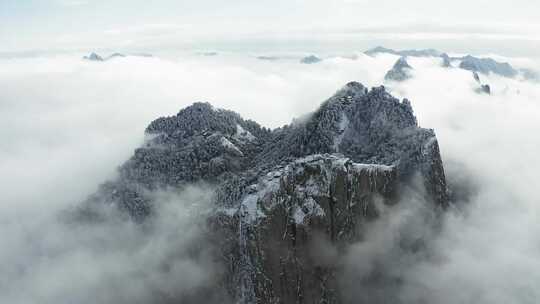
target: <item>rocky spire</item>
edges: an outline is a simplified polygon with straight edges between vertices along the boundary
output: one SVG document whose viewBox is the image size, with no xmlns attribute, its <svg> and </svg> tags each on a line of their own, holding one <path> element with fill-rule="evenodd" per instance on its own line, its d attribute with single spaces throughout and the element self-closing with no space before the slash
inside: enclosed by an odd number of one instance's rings
<svg viewBox="0 0 540 304">
<path fill-rule="evenodd" d="M 391 70 L 388 71 L 385 76 L 385 80 L 396 81 L 402 81 L 406 80 L 410 78 L 410 70 L 412 70 L 412 68 L 408 63 L 405 57 L 400 57 L 394 65 Z"/>
<path fill-rule="evenodd" d="M 491 93 L 491 89 L 490 85 L 486 84 L 482 84 L 480 77 L 478 73 L 474 71 L 473 73 L 473 77 L 475 80 L 480 86 L 474 90 L 478 93 L 482 93 L 490 95 Z"/>
</svg>

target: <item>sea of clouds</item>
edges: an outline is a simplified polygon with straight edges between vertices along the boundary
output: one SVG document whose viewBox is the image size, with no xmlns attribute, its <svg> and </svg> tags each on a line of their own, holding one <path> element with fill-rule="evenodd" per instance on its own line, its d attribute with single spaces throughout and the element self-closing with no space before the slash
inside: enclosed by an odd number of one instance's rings
<svg viewBox="0 0 540 304">
<path fill-rule="evenodd" d="M 315 108 L 347 82 L 358 81 L 369 87 L 383 84 L 397 97 L 410 99 L 421 127 L 436 129 L 448 180 L 455 190 L 456 206 L 441 219 L 441 231 L 431 238 L 423 255 L 401 253 L 396 243 L 405 228 L 417 232 L 423 221 L 416 221 L 417 208 L 401 208 L 382 217 L 366 238 L 372 241 L 353 245 L 345 261 L 354 279 L 367 275 L 372 264 L 383 263 L 401 280 L 398 286 L 388 291 L 395 303 L 536 303 L 540 297 L 540 201 L 537 195 L 540 143 L 540 85 L 534 82 L 481 75 L 482 82 L 491 84 L 492 96 L 474 93 L 477 85 L 469 71 L 441 68 L 439 59 L 409 58 L 414 78 L 402 83 L 384 83 L 384 75 L 397 58 L 387 54 L 374 58 L 359 54 L 356 58 L 334 57 L 312 65 L 301 64 L 293 57 L 268 62 L 248 55 L 222 54 L 217 56 L 125 57 L 102 62 L 84 61 L 77 55 L 0 59 L 0 183 L 3 187 L 0 200 L 0 303 L 145 303 L 156 300 L 166 303 L 195 289 L 209 286 L 221 269 L 210 257 L 212 248 L 204 245 L 205 229 L 198 224 L 210 200 L 205 186 L 194 186 L 179 193 L 163 193 L 158 217 L 151 223 L 140 226 L 110 215 L 102 225 L 74 226 L 62 220 L 62 214 L 94 192 L 99 184 L 115 176 L 115 169 L 144 141 L 144 128 L 158 116 L 172 115 L 195 101 L 209 101 L 215 106 L 233 110 L 268 127 L 278 127 Z M 503 58 L 520 67 L 539 68 L 538 62 L 525 58 Z M 364 295 L 351 292 L 349 296 L 361 300 L 367 295 L 376 302 L 385 297 L 376 291 L 359 289 Z M 198 242 L 197 251 L 189 250 Z"/>
</svg>

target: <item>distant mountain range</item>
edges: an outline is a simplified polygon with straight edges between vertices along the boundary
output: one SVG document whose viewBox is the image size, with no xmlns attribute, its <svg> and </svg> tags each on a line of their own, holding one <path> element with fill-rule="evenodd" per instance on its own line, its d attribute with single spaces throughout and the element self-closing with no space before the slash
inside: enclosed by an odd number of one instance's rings
<svg viewBox="0 0 540 304">
<path fill-rule="evenodd" d="M 451 67 L 453 62 L 457 62 L 459 68 L 486 75 L 491 73 L 505 77 L 511 78 L 520 75 L 524 78 L 531 80 L 538 79 L 538 74 L 531 70 L 518 70 L 512 67 L 509 63 L 503 62 L 499 62 L 491 58 L 481 58 L 469 55 L 458 57 L 451 57 L 447 54 L 433 49 L 409 50 L 402 50 L 398 51 L 378 46 L 363 53 L 367 54 L 365 55 L 374 56 L 378 54 L 390 54 L 405 57 L 437 57 L 442 59 L 442 65 L 446 67 Z"/>
<path fill-rule="evenodd" d="M 83 57 L 84 60 L 94 61 L 97 62 L 101 62 L 109 60 L 116 58 L 121 58 L 129 56 L 144 57 L 153 57 L 153 55 L 149 54 L 142 53 L 130 54 L 128 55 L 120 53 L 114 53 L 106 57 L 103 57 L 94 52 L 92 52 L 92 53 L 88 55 Z"/>
<path fill-rule="evenodd" d="M 365 51 L 364 54 L 373 57 L 379 54 L 389 54 L 403 57 L 406 62 L 406 57 L 427 57 L 442 58 L 441 66 L 450 68 L 454 65 L 459 68 L 484 75 L 493 74 L 505 77 L 512 78 L 519 76 L 526 80 L 540 81 L 540 73 L 531 69 L 517 69 L 505 62 L 500 62 L 491 58 L 482 58 L 469 55 L 458 57 L 451 57 L 446 53 L 433 49 L 423 49 L 395 50 L 379 46 L 372 49 Z M 131 54 L 127 55 L 120 53 L 113 53 L 107 57 L 103 57 L 94 52 L 89 55 L 83 57 L 83 59 L 97 62 L 101 62 L 116 58 L 130 56 L 135 56 L 152 57 L 152 54 Z M 398 66 L 388 71 L 385 79 L 390 80 L 401 81 L 409 78 L 404 73 L 399 71 L 404 69 L 399 69 L 400 59 L 396 63 Z M 300 63 L 307 64 L 314 64 L 322 62 L 324 59 L 313 54 L 300 58 Z M 281 57 L 268 55 L 262 55 L 254 57 L 260 60 L 269 61 L 276 61 L 284 58 Z M 213 51 L 207 52 L 199 52 L 198 55 L 210 57 L 219 55 L 220 53 Z M 347 56 L 346 58 L 353 60 L 357 59 L 357 56 Z M 409 69 L 413 68 L 407 63 Z"/>
<path fill-rule="evenodd" d="M 404 50 L 398 51 L 380 46 L 374 48 L 364 52 L 366 55 L 373 56 L 381 53 L 385 53 L 394 55 L 408 57 L 406 56 L 417 57 L 439 57 L 444 54 L 434 49 L 409 50 Z"/>
</svg>

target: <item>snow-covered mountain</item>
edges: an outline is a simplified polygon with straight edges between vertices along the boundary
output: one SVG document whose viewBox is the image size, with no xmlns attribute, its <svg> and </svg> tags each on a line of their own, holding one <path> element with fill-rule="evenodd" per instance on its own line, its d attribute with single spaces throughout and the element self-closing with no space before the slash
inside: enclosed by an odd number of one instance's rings
<svg viewBox="0 0 540 304">
<path fill-rule="evenodd" d="M 404 187 L 415 183 L 429 208 L 435 213 L 445 209 L 449 204 L 444 169 L 434 131 L 418 127 L 410 102 L 394 98 L 382 87 L 368 89 L 358 82 L 350 82 L 326 101 L 314 112 L 281 128 L 270 130 L 231 111 L 215 108 L 207 103 L 196 103 L 182 110 L 177 115 L 155 119 L 146 129 L 147 140 L 119 170 L 118 178 L 102 185 L 99 190 L 86 201 L 81 210 L 85 216 L 93 216 L 93 206 L 107 204 L 123 210 L 139 223 L 153 216 L 153 207 L 160 202 L 152 199 L 151 193 L 159 189 L 178 188 L 196 182 L 214 185 L 214 203 L 207 222 L 218 250 L 215 257 L 222 262 L 225 270 L 217 283 L 235 303 L 341 303 L 336 275 L 340 270 L 338 257 L 324 263 L 314 258 L 311 251 L 314 242 L 320 239 L 342 249 L 351 243 L 361 241 L 363 227 L 378 217 L 381 205 L 407 204 L 402 195 Z"/>
</svg>

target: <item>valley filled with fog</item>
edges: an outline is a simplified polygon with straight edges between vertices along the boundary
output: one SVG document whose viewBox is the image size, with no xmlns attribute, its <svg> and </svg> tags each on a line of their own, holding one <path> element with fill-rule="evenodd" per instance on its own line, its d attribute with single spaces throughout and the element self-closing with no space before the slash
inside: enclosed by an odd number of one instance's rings
<svg viewBox="0 0 540 304">
<path fill-rule="evenodd" d="M 360 51 L 321 57 L 322 61 L 312 64 L 302 64 L 297 53 L 261 54 L 236 52 L 196 53 L 162 56 L 127 56 L 99 62 L 81 59 L 84 54 L 67 54 L 0 59 L 0 182 L 2 186 L 0 207 L 0 303 L 146 303 L 157 301 L 154 294 L 166 294 L 172 299 L 196 287 L 204 287 L 222 267 L 210 258 L 213 245 L 202 237 L 205 228 L 197 221 L 209 208 L 209 185 L 196 184 L 179 193 L 156 193 L 162 203 L 153 222 L 140 225 L 115 215 L 111 209 L 102 225 L 74 225 L 63 217 L 98 189 L 100 184 L 115 177 L 117 168 L 146 140 L 144 130 L 157 117 L 173 115 L 195 102 L 210 102 L 214 107 L 231 110 L 272 130 L 312 111 L 350 81 L 357 81 L 369 88 L 382 85 L 395 97 L 409 99 L 420 127 L 435 129 L 454 205 L 440 218 L 441 228 L 430 236 L 424 253 L 400 255 L 394 240 L 406 231 L 422 234 L 422 223 L 415 223 L 415 208 L 402 208 L 380 218 L 366 235 L 367 243 L 353 244 L 345 262 L 355 278 L 362 277 L 371 264 L 386 264 L 402 281 L 399 287 L 388 291 L 397 303 L 536 303 L 540 296 L 540 201 L 537 196 L 540 143 L 540 82 L 520 77 L 508 78 L 494 74 L 480 75 L 482 82 L 491 85 L 491 95 L 475 91 L 478 85 L 471 72 L 456 66 L 443 67 L 438 57 L 409 57 L 408 62 L 412 67 L 410 79 L 401 82 L 385 81 L 384 76 L 400 56 L 388 54 L 369 56 Z M 516 68 L 540 70 L 538 58 L 506 57 L 491 53 L 476 55 L 510 63 Z M 362 300 L 361 289 L 350 288 L 348 296 Z"/>
</svg>

